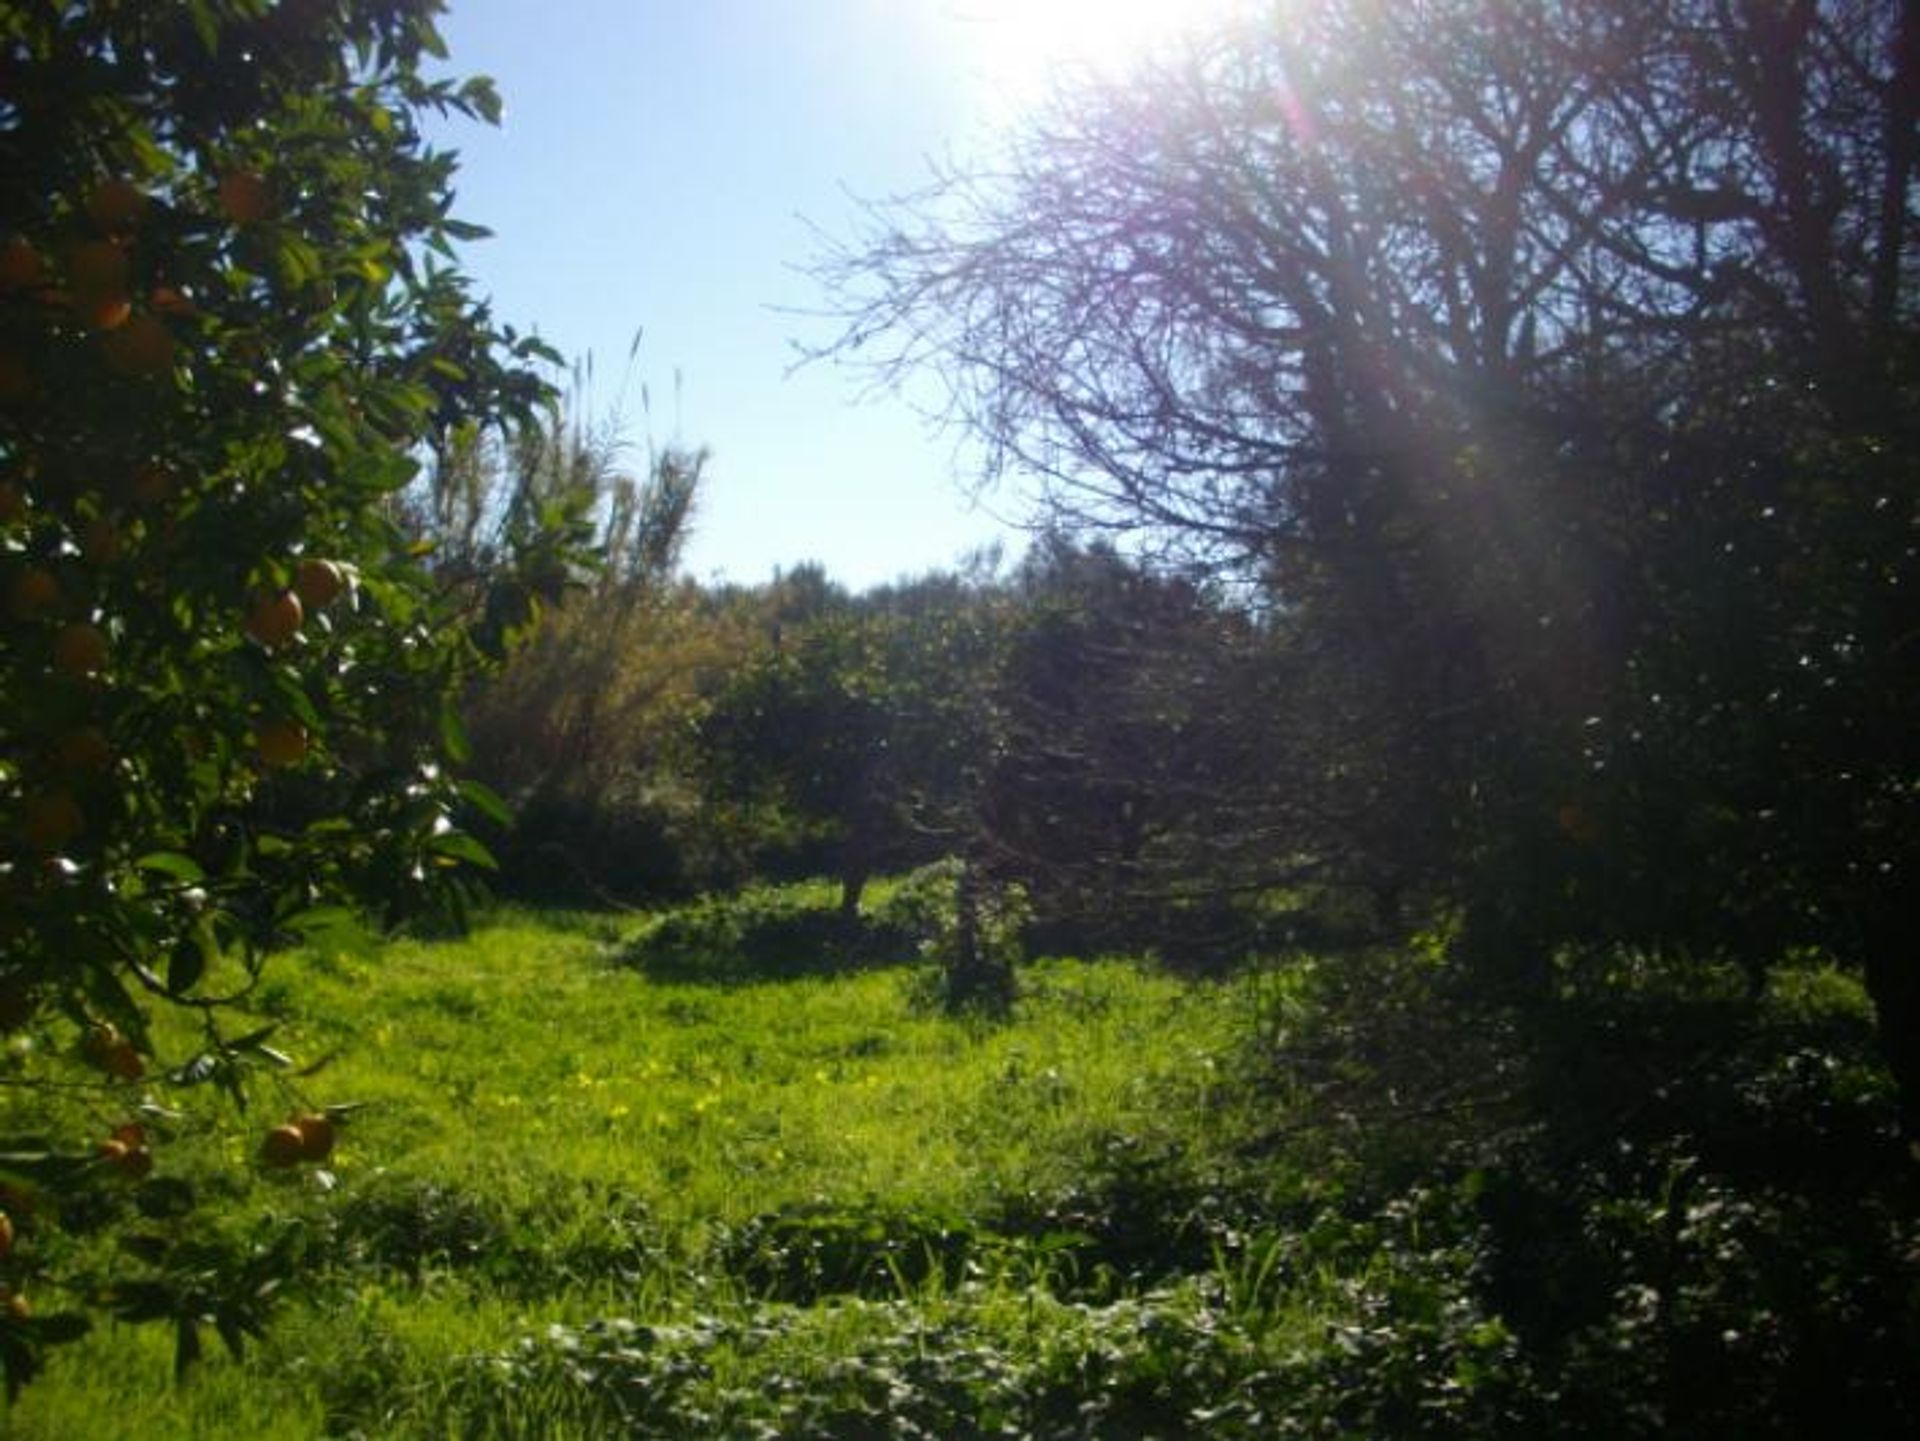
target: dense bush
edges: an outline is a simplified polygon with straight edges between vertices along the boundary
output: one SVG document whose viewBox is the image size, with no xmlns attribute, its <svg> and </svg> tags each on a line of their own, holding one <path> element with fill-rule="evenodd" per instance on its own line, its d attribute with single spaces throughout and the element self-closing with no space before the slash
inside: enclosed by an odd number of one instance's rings
<svg viewBox="0 0 1920 1441">
<path fill-rule="evenodd" d="M 643 922 L 622 958 L 657 978 L 729 983 L 828 973 L 869 964 L 896 963 L 911 958 L 917 939 L 911 932 L 878 916 L 844 919 L 828 887 L 820 884 L 795 886 L 753 885 L 735 894 L 710 896 L 663 912 Z"/>
</svg>

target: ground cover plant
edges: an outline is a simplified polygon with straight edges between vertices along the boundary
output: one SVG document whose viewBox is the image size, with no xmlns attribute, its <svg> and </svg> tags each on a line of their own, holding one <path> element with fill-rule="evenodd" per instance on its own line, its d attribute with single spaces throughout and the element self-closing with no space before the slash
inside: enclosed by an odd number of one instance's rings
<svg viewBox="0 0 1920 1441">
<path fill-rule="evenodd" d="M 1004 1197 L 1064 1193 L 1117 1136 L 1172 1145 L 1171 1116 L 1200 1117 L 1230 1060 L 1234 1007 L 1228 991 L 1194 991 L 1124 963 L 1052 962 L 1032 975 L 1026 1020 L 989 1029 L 912 1005 L 915 966 L 726 986 L 654 981 L 619 961 L 630 920 L 505 918 L 465 942 L 358 943 L 294 955 L 259 1002 L 298 1067 L 326 1063 L 310 1082 L 353 1106 L 325 1175 L 248 1168 L 254 1121 L 214 1115 L 179 1120 L 183 1140 L 145 1182 L 100 1187 L 97 1241 L 165 1227 L 147 1200 L 201 1167 L 237 1169 L 216 1209 L 221 1242 L 241 1248 L 291 1235 L 306 1276 L 248 1361 L 211 1360 L 178 1392 L 166 1384 L 171 1340 L 112 1326 L 66 1350 L 8 1418 L 21 1434 L 65 1435 L 81 1416 L 124 1414 L 127 1434 L 247 1434 L 263 1408 L 298 1435 L 357 1425 L 389 1435 L 454 1359 L 506 1352 L 550 1321 L 583 1326 L 604 1315 L 669 1320 L 702 1306 L 882 1293 L 930 1280 L 926 1251 L 950 1247 L 969 1271 L 1002 1264 L 980 1218 Z M 94 1101 L 75 1101 L 62 1132 L 79 1148 L 105 1118 Z M 258 1409 L 262 1386 L 282 1399 Z"/>
<path fill-rule="evenodd" d="M 840 1436 L 1523 1435 L 1800 1435 L 1822 1415 L 1846 1415 L 1851 1435 L 1898 1435 L 1914 1419 L 1915 1227 L 1892 1140 L 1892 1100 L 1857 983 L 1810 963 L 1758 1000 L 1708 977 L 1686 996 L 1653 985 L 1640 1020 L 1669 1027 L 1634 1106 L 1616 1086 L 1579 1104 L 1597 1135 L 1548 1124 L 1514 1052 L 1500 1094 L 1446 1092 L 1447 1064 L 1394 1045 L 1396 1022 L 1432 1004 L 1439 974 L 1420 952 L 1286 958 L 1199 983 L 1124 958 L 1031 961 L 1009 1016 L 951 1015 L 927 1003 L 926 964 L 911 950 L 846 966 L 738 963 L 703 981 L 636 966 L 663 920 L 506 911 L 467 939 L 377 943 L 349 934 L 291 957 L 261 1005 L 289 1054 L 352 1106 L 324 1168 L 248 1168 L 252 1122 L 196 1116 L 150 1178 L 97 1186 L 92 1219 L 63 1241 L 79 1274 L 169 1224 L 168 1187 L 225 1177 L 194 1214 L 209 1254 L 295 1253 L 298 1273 L 243 1359 L 211 1354 L 178 1386 L 166 1335 L 111 1325 L 56 1353 L 7 1418 L 18 1436 L 608 1435 Z M 836 919 L 837 887 L 824 883 L 750 894 L 727 923 L 751 930 L 768 916 Z M 110 1117 L 78 1097 L 60 1116 L 77 1144 Z M 1450 1043 L 1476 1078 L 1502 1043 Z M 712 928 L 727 906 L 709 898 L 677 924 Z M 1727 1044 L 1700 1063 L 1703 1012 Z"/>
</svg>

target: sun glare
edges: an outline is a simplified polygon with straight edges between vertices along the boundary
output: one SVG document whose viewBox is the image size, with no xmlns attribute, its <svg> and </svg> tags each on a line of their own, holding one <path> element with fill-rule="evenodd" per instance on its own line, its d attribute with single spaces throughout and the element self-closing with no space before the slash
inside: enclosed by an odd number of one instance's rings
<svg viewBox="0 0 1920 1441">
<path fill-rule="evenodd" d="M 1176 41 L 1181 33 L 1245 7 L 1246 0 L 944 0 L 947 13 L 997 103 L 1020 107 L 1039 97 L 1056 78 L 1076 72 L 1114 73 Z"/>
</svg>

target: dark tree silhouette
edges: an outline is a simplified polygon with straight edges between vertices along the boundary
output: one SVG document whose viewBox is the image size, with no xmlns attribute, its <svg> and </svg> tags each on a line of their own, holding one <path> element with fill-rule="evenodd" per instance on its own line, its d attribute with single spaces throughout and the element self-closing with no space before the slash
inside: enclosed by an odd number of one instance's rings
<svg viewBox="0 0 1920 1441">
<path fill-rule="evenodd" d="M 987 440 L 990 472 L 1035 471 L 1058 522 L 1128 535 L 1143 553 L 1195 563 L 1246 587 L 1314 661 L 1322 762 L 1376 777 L 1378 804 L 1356 834 L 1389 837 L 1396 811 L 1420 841 L 1399 868 L 1414 889 L 1465 903 L 1459 954 L 1516 999 L 1545 993 L 1558 950 L 1626 942 L 1666 955 L 1733 954 L 1760 972 L 1791 944 L 1823 946 L 1863 969 L 1914 1136 L 1920 1138 L 1920 976 L 1906 943 L 1900 879 L 1914 871 L 1916 478 L 1916 99 L 1920 92 L 1920 6 L 1888 0 L 1568 0 L 1526 7 L 1474 0 L 1404 6 L 1305 0 L 1213 34 L 1125 82 L 1067 91 L 990 166 L 945 171 L 926 194 L 874 210 L 868 232 L 820 265 L 847 321 L 837 345 L 894 377 L 930 369 L 946 382 L 954 416 Z"/>
</svg>

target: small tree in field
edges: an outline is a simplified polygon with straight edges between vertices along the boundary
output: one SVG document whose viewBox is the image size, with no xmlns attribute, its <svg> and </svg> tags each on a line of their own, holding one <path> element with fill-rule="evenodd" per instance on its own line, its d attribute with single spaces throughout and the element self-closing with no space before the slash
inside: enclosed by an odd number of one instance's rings
<svg viewBox="0 0 1920 1441">
<path fill-rule="evenodd" d="M 547 389 L 526 367 L 541 349 L 496 328 L 451 262 L 452 242 L 481 233 L 448 217 L 453 157 L 428 148 L 417 125 L 423 111 L 496 117 L 490 85 L 425 79 L 422 65 L 441 52 L 434 0 L 209 0 L 81 5 L 27 0 L 0 10 L 0 825 L 0 1022 L 14 1038 L 2 1064 L 11 1097 L 88 1096 L 90 1112 L 126 1118 L 111 1137 L 34 1133 L 0 1138 L 0 1357 L 11 1390 L 31 1376 L 46 1345 L 79 1334 L 89 1307 L 174 1324 L 184 1366 L 208 1321 L 233 1349 L 257 1326 L 287 1257 L 207 1255 L 185 1221 L 143 1235 L 140 1266 L 95 1290 L 48 1271 L 49 1237 L 64 1201 L 98 1185 L 169 1181 L 167 1215 L 192 1204 L 152 1125 L 208 1083 L 241 1097 L 249 1072 L 277 1061 L 264 1036 L 225 1018 L 257 979 L 264 955 L 357 902 L 390 916 L 447 892 L 457 865 L 486 855 L 456 824 L 463 810 L 494 803 L 447 769 L 463 748 L 450 697 L 529 611 L 509 555 L 486 586 L 439 587 L 396 523 L 395 495 L 450 438 L 537 410 Z M 268 1165 L 324 1155 L 332 1127 L 316 1117 L 267 1138 Z M 191 1046 L 161 1046 L 148 1022 L 155 1005 L 183 1007 L 200 1020 Z M 65 1286 L 80 1308 L 51 1314 L 42 1297 Z M 37 1100 L 12 1112 L 40 1125 Z"/>
</svg>

